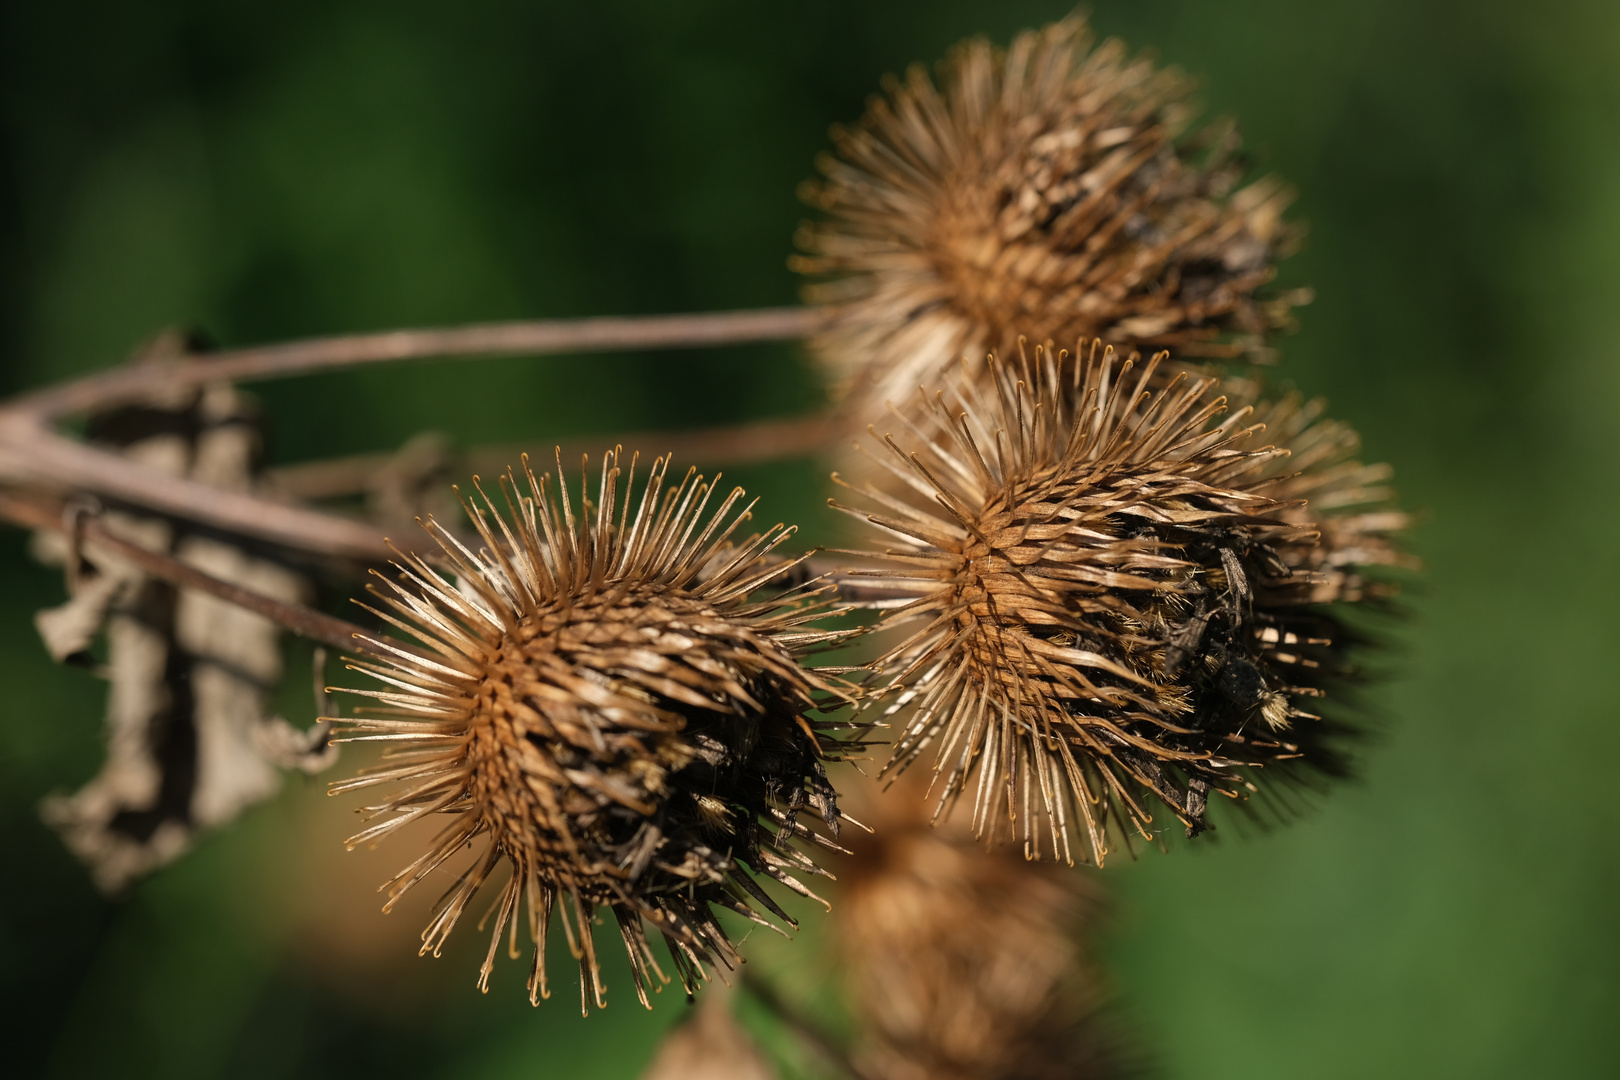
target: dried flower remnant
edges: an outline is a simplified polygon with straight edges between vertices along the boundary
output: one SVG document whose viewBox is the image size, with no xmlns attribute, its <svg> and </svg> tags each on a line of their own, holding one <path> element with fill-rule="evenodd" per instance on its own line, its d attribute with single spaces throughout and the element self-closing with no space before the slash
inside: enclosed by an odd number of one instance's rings
<svg viewBox="0 0 1620 1080">
<path fill-rule="evenodd" d="M 1018 333 L 1037 341 L 1099 337 L 1117 345 L 1175 348 L 1179 356 L 1263 358 L 1266 334 L 1289 323 L 1289 309 L 1304 293 L 1264 294 L 1276 261 L 1295 247 L 1301 230 L 1281 218 L 1292 194 L 1273 177 L 1245 185 L 1234 126 L 1219 122 L 1194 131 L 1190 81 L 1111 40 L 1095 47 L 1084 19 L 1073 17 L 1018 36 L 1004 53 L 982 38 L 964 42 L 941 65 L 937 87 L 920 64 L 874 99 L 859 125 L 834 131 L 835 152 L 817 161 L 825 179 L 807 183 L 802 196 L 825 217 L 801 230 L 795 268 L 820 280 L 805 289 L 812 302 L 847 306 L 817 345 L 823 360 L 851 386 L 855 411 L 864 423 L 887 400 L 902 400 L 963 356 L 1013 348 Z"/>
<path fill-rule="evenodd" d="M 1085 1080 L 1129 1074 L 1129 1056 L 1104 1016 L 1100 981 L 1082 953 L 1080 932 L 1095 924 L 1100 904 L 1089 879 L 1050 863 L 1032 863 L 1010 849 L 983 850 L 963 828 L 930 826 L 918 790 L 903 798 L 890 795 L 860 809 L 875 831 L 853 842 L 853 858 L 841 861 L 833 914 L 840 963 L 860 1035 L 855 1055 L 863 1075 L 882 1080 Z"/>
<path fill-rule="evenodd" d="M 838 750 L 817 705 L 837 688 L 796 660 L 843 635 L 806 626 L 830 611 L 817 585 L 770 590 L 798 561 L 766 558 L 794 534 L 780 525 L 733 545 L 732 536 L 749 517 L 736 488 L 709 514 L 712 486 L 691 471 L 677 484 L 666 483 L 667 458 L 656 461 L 637 499 L 634 458 L 623 486 L 617 452 L 608 456 L 594 494 L 583 476 L 577 504 L 549 474 L 502 481 L 509 513 L 501 514 L 487 496 L 467 508 L 484 546 L 476 553 L 430 519 L 426 527 L 444 549 L 439 563 L 404 556 L 400 582 L 373 589 L 388 610 L 377 613 L 422 641 L 425 650 L 380 641 L 357 667 L 390 686 L 365 693 L 379 704 L 351 727 L 351 738 L 390 744 L 381 765 L 333 791 L 398 784 L 369 814 L 382 820 L 350 839 L 351 846 L 378 840 L 416 819 L 441 812 L 451 819 L 422 855 L 389 883 L 389 906 L 471 844 L 479 851 L 437 905 L 421 949 L 436 954 L 474 896 L 504 861 L 512 871 L 490 910 L 494 931 L 478 983 L 485 989 L 504 930 L 514 957 L 525 904 L 533 954 L 528 984 L 531 1002 L 548 995 L 544 952 L 552 909 L 559 908 L 569 947 L 580 963 L 582 1008 L 604 1000 L 591 926 L 597 907 L 610 907 L 628 952 L 640 1000 L 663 975 L 648 943 L 648 924 L 667 941 L 682 985 L 690 995 L 712 962 L 732 966 L 739 960 L 714 912 L 721 907 L 768 925 L 756 906 L 792 923 L 755 880 L 756 875 L 813 896 L 793 874 L 822 872 L 792 841 L 838 849 L 803 820 L 816 817 L 836 836 L 840 816 L 823 761 Z"/>
<path fill-rule="evenodd" d="M 1387 494 L 1375 483 L 1382 475 L 1347 459 L 1355 444 L 1341 425 L 1324 426 L 1295 401 L 1261 409 L 1283 424 L 1284 445 L 1266 444 L 1248 406 L 1227 414 L 1213 379 L 1157 378 L 1158 357 L 1139 371 L 1094 348 L 1079 362 L 1044 350 L 1010 367 L 991 357 L 988 378 L 896 416 L 909 432 L 875 458 L 896 483 L 863 487 L 876 512 L 839 507 L 876 526 L 894 546 L 864 553 L 885 567 L 864 572 L 904 601 L 879 624 L 905 636 L 876 662 L 894 695 L 886 715 L 898 715 L 902 726 L 888 771 L 902 771 L 932 746 L 944 810 L 972 783 L 974 831 L 994 838 L 1013 828 L 1031 857 L 1041 857 L 1045 833 L 1054 853 L 1071 860 L 1070 824 L 1084 828 L 1083 857 L 1101 863 L 1114 836 L 1153 835 L 1148 797 L 1165 803 L 1191 834 L 1202 830 L 1210 791 L 1241 799 L 1257 787 L 1277 797 L 1279 779 L 1309 780 L 1344 773 L 1349 725 L 1321 714 L 1318 701 L 1350 676 L 1350 639 L 1331 603 L 1374 594 L 1361 569 L 1399 563 L 1391 538 L 1404 519 L 1366 507 Z M 1309 472 L 1292 474 L 1288 444 L 1302 447 Z"/>
</svg>

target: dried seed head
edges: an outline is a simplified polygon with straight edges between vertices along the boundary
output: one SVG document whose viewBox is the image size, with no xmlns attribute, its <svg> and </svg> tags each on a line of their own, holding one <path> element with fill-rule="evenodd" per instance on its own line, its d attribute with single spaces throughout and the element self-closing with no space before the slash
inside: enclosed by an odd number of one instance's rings
<svg viewBox="0 0 1620 1080">
<path fill-rule="evenodd" d="M 1245 186 L 1234 126 L 1221 122 L 1190 133 L 1194 113 L 1188 79 L 1141 57 L 1131 59 L 1118 39 L 1094 47 L 1084 19 L 1073 17 L 1018 36 L 1004 53 L 980 38 L 962 43 L 941 66 L 939 87 L 916 65 L 903 83 L 891 79 L 856 127 L 834 130 L 835 152 L 817 162 L 826 179 L 805 185 L 802 195 L 826 217 L 800 231 L 795 269 L 823 279 L 805 290 L 811 301 L 848 306 L 817 348 L 824 360 L 851 385 L 857 415 L 873 416 L 886 400 L 902 400 L 962 356 L 1015 347 L 1015 332 L 1037 341 L 1098 337 L 1119 345 L 1175 347 L 1180 355 L 1260 358 L 1266 333 L 1289 322 L 1288 310 L 1305 295 L 1261 296 L 1275 260 L 1291 252 L 1301 231 L 1280 216 L 1292 195 L 1272 177 Z"/>
<path fill-rule="evenodd" d="M 510 475 L 501 483 L 509 513 L 500 514 L 488 497 L 467 507 L 482 544 L 476 552 L 430 519 L 426 527 L 444 550 L 441 560 L 404 557 L 400 582 L 384 581 L 377 613 L 427 647 L 375 641 L 355 667 L 389 685 L 364 693 L 379 705 L 349 725 L 355 741 L 378 740 L 391 746 L 378 767 L 332 790 L 392 785 L 383 802 L 366 810 L 380 821 L 349 840 L 350 846 L 374 841 L 427 814 L 449 815 L 426 852 L 388 884 L 389 906 L 471 844 L 479 853 L 446 892 L 423 936 L 423 951 L 436 953 L 478 890 L 504 861 L 512 871 L 490 910 L 495 928 L 478 984 L 485 989 L 501 934 L 509 924 L 514 958 L 522 906 L 534 948 L 529 983 L 531 1002 L 548 995 L 543 955 L 552 908 L 560 906 L 568 944 L 581 966 L 582 1009 L 588 987 L 603 1006 L 591 926 L 597 907 L 610 907 L 625 944 L 642 1004 L 654 979 L 667 982 L 648 945 L 647 924 L 666 939 L 682 985 L 690 994 L 711 962 L 733 965 L 737 958 L 712 909 L 727 908 L 764 923 L 754 904 L 791 923 L 749 872 L 811 896 L 793 872 L 820 873 L 792 839 L 836 846 L 812 832 L 801 817 L 817 817 L 836 835 L 839 814 L 822 762 L 836 748 L 814 704 L 832 687 L 795 660 L 840 634 L 804 628 L 829 610 L 813 586 L 758 595 L 796 563 L 765 558 L 794 533 L 780 525 L 733 546 L 729 541 L 750 512 L 736 513 L 741 488 L 708 514 L 712 486 L 690 471 L 679 484 L 666 484 L 667 459 L 658 459 L 637 499 L 633 459 L 622 491 L 617 452 L 608 457 L 595 493 L 583 475 L 576 504 L 561 484 L 524 469 L 527 491 Z"/>
<path fill-rule="evenodd" d="M 1362 512 L 1383 496 L 1382 473 L 1349 460 L 1354 437 L 1293 399 L 1260 408 L 1284 438 L 1268 444 L 1249 406 L 1228 414 L 1212 380 L 1156 379 L 1157 358 L 1139 373 L 1094 348 L 1083 362 L 1038 349 L 1034 363 L 989 363 L 989 375 L 898 417 L 909 432 L 877 459 L 898 483 L 864 486 L 878 512 L 849 511 L 877 526 L 893 546 L 864 554 L 893 568 L 866 572 L 911 602 L 887 615 L 879 626 L 910 631 L 877 662 L 896 695 L 887 710 L 903 720 L 890 770 L 902 770 L 932 746 L 943 781 L 941 811 L 973 782 L 975 832 L 992 837 L 1013 826 L 1032 857 L 1040 857 L 1044 832 L 1056 853 L 1073 860 L 1069 824 L 1083 825 L 1082 857 L 1101 862 L 1115 834 L 1152 836 L 1148 797 L 1166 803 L 1191 834 L 1204 828 L 1208 792 L 1243 798 L 1266 766 L 1266 792 L 1277 794 L 1276 771 L 1306 778 L 1343 772 L 1346 726 L 1318 714 L 1317 700 L 1346 677 L 1349 639 L 1330 604 L 1376 594 L 1361 570 L 1399 562 L 1389 536 L 1405 523 L 1400 514 Z"/>
<path fill-rule="evenodd" d="M 920 799 L 889 796 L 860 809 L 875 833 L 852 842 L 853 858 L 841 861 L 833 915 L 840 962 L 860 1036 L 856 1050 L 863 1075 L 886 1080 L 1078 1080 L 1124 1075 L 1127 1055 L 1100 1011 L 1104 995 L 1079 941 L 1097 918 L 1099 901 L 1089 880 L 1052 863 L 1031 863 L 1010 849 L 985 850 L 961 829 L 930 827 Z"/>
</svg>

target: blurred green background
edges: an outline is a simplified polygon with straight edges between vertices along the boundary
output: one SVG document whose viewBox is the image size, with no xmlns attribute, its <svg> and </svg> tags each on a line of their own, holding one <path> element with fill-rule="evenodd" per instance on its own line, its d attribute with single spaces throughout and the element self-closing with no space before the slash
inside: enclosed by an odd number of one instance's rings
<svg viewBox="0 0 1620 1080">
<path fill-rule="evenodd" d="M 1620 494 L 1613 439 L 1620 392 L 1620 7 L 1595 0 L 1097 2 L 1094 24 L 1201 76 L 1209 112 L 1238 114 L 1259 165 L 1297 183 L 1310 245 L 1282 274 L 1319 292 L 1284 348 L 1287 375 L 1363 430 L 1369 457 L 1393 461 L 1428 572 L 1376 703 L 1390 720 L 1357 783 L 1287 830 L 1154 854 L 1105 872 L 1116 912 L 1102 944 L 1123 1014 L 1168 1077 L 1605 1077 L 1620 1074 L 1620 808 L 1606 764 L 1620 759 L 1614 674 Z M 163 325 L 199 325 L 223 343 L 468 320 L 692 310 L 791 303 L 797 284 L 783 266 L 801 210 L 794 193 L 833 122 L 854 118 L 879 78 L 977 31 L 997 38 L 1065 14 L 1064 2 L 522 4 L 514 2 L 63 3 L 8 3 L 0 18 L 0 379 L 9 391 L 108 365 Z M 671 993 L 646 1015 L 610 970 L 610 1010 L 581 1021 L 567 987 L 538 1011 L 524 1002 L 518 964 L 501 967 L 488 997 L 476 994 L 477 934 L 437 962 L 414 958 L 415 917 L 376 915 L 373 890 L 400 853 L 343 855 L 344 811 L 304 779 L 120 903 L 104 902 L 35 813 L 43 794 L 78 786 L 97 766 L 102 688 L 86 675 L 52 666 L 31 630 L 30 612 L 61 599 L 60 581 L 0 534 L 0 829 L 0 989 L 8 1075 L 213 1077 L 633 1077 L 683 1004 Z M 393 446 L 426 426 L 463 440 L 517 440 L 795 414 L 817 401 L 817 379 L 796 347 L 407 367 L 261 387 L 280 462 Z M 827 534 L 815 466 L 792 462 L 738 472 L 771 510 Z M 305 677 L 295 655 L 285 709 L 306 720 Z"/>
</svg>

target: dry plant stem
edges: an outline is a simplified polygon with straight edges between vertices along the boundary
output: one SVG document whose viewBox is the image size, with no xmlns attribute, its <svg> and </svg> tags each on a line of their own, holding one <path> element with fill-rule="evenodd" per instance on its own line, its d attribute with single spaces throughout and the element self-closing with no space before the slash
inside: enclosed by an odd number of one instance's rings
<svg viewBox="0 0 1620 1080">
<path fill-rule="evenodd" d="M 383 535 L 370 525 L 337 516 L 214 487 L 137 464 L 117 454 L 91 447 L 56 433 L 35 417 L 0 410 L 0 480 L 91 493 L 122 503 L 318 555 L 374 561 L 388 557 Z"/>
<path fill-rule="evenodd" d="M 0 517 L 24 528 L 47 529 L 67 534 L 76 531 L 86 545 L 102 548 L 159 579 L 176 586 L 204 592 L 261 615 L 292 633 L 347 651 L 355 649 L 358 643 L 376 641 L 376 637 L 357 625 L 302 605 L 283 602 L 212 576 L 170 556 L 143 548 L 110 532 L 94 518 L 80 519 L 76 528 L 70 523 L 64 504 L 30 499 L 0 490 Z"/>
<path fill-rule="evenodd" d="M 744 967 L 739 974 L 742 985 L 755 999 L 813 1050 L 841 1072 L 854 1080 L 874 1080 L 859 1068 L 839 1042 L 818 1024 L 784 999 L 770 982 Z"/>
<path fill-rule="evenodd" d="M 272 542 L 300 552 L 375 563 L 394 557 L 383 532 L 364 522 L 244 493 L 227 491 L 145 467 L 117 455 L 81 444 L 38 426 L 26 417 L 6 416 L 0 410 L 0 479 L 88 492 L 246 537 Z M 771 446 L 773 422 L 735 428 L 670 434 L 666 438 L 689 449 L 708 447 L 721 456 L 730 451 L 736 461 L 751 453 L 775 452 Z M 788 432 L 774 447 L 801 449 L 823 435 L 828 421 L 819 417 L 787 422 Z M 845 600 L 887 599 L 895 593 L 862 579 L 836 578 Z M 597 442 L 659 445 L 663 435 L 607 437 Z M 341 476 L 315 476 L 313 486 L 347 480 Z M 421 538 L 406 535 L 398 541 L 408 553 Z M 495 473 L 511 461 L 506 458 L 498 468 L 491 453 L 488 472 Z M 818 562 L 812 570 L 830 574 L 832 566 Z"/>
<path fill-rule="evenodd" d="M 211 487 L 158 472 L 59 435 L 50 424 L 66 415 L 110 408 L 169 390 L 220 381 L 246 381 L 408 359 L 691 347 L 798 338 L 820 330 L 830 315 L 819 309 L 784 308 L 684 315 L 525 322 L 335 337 L 229 351 L 173 363 L 130 365 L 12 399 L 0 407 L 0 481 L 94 493 L 108 499 L 317 555 L 373 561 L 388 555 L 382 534 L 364 523 Z M 691 435 L 677 441 L 739 460 L 755 460 L 790 452 L 821 433 L 792 427 L 773 436 L 768 425 L 720 432 L 711 444 Z"/>
<path fill-rule="evenodd" d="M 154 391 L 220 381 L 242 382 L 402 360 L 698 347 L 796 339 L 818 332 L 827 324 L 830 313 L 819 309 L 790 307 L 727 312 L 494 323 L 452 328 L 406 330 L 313 339 L 224 351 L 181 363 L 119 368 L 15 398 L 5 409 L 44 420 L 115 406 L 148 396 Z"/>
<path fill-rule="evenodd" d="M 583 453 L 596 454 L 617 444 L 631 451 L 673 455 L 676 460 L 709 466 L 749 464 L 809 454 L 828 445 L 840 429 L 829 415 L 821 414 L 805 417 L 766 420 L 705 429 L 637 432 L 573 438 L 560 444 L 562 460 L 573 461 Z M 268 477 L 279 491 L 295 499 L 341 498 L 363 492 L 373 476 L 393 460 L 393 454 L 379 453 L 296 464 L 269 470 Z M 550 457 L 552 443 L 534 442 L 522 445 L 469 448 L 459 459 L 467 475 L 497 475 L 526 452 L 542 458 Z"/>
</svg>

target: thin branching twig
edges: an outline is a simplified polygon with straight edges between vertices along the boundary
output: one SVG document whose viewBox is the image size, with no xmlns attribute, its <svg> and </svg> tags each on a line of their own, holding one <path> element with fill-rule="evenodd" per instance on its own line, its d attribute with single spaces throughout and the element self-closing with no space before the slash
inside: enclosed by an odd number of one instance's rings
<svg viewBox="0 0 1620 1080">
<path fill-rule="evenodd" d="M 279 600 L 215 577 L 169 555 L 144 548 L 113 533 L 94 517 L 87 515 L 73 523 L 64 504 L 0 491 L 0 518 L 26 528 L 57 531 L 92 548 L 100 548 L 132 564 L 146 573 L 175 586 L 204 592 L 261 615 L 294 634 L 351 652 L 363 643 L 378 641 L 377 636 L 361 627 L 312 608 Z M 414 650 L 404 642 L 390 642 L 394 647 Z"/>
<path fill-rule="evenodd" d="M 699 429 L 651 431 L 573 437 L 555 444 L 543 439 L 504 446 L 472 447 L 454 456 L 464 475 L 495 476 L 519 461 L 523 453 L 549 459 L 556 444 L 565 463 L 577 460 L 582 453 L 596 454 L 615 446 L 645 454 L 671 454 L 677 463 L 707 466 L 750 464 L 811 454 L 828 445 L 840 428 L 827 413 L 808 416 L 757 421 Z M 371 453 L 275 467 L 266 471 L 266 479 L 282 495 L 303 500 L 341 498 L 365 492 L 371 480 L 395 459 L 392 453 Z"/>
<path fill-rule="evenodd" d="M 373 563 L 388 556 L 383 532 L 366 523 L 246 493 L 226 491 L 160 471 L 59 434 L 53 424 L 67 415 L 104 410 L 204 384 L 276 378 L 367 364 L 414 359 L 690 347 L 800 338 L 818 330 L 829 316 L 819 308 L 782 308 L 683 315 L 520 322 L 322 338 L 126 365 L 0 402 L 0 484 L 93 494 L 107 500 L 317 556 Z M 814 448 L 827 435 L 814 418 L 799 425 L 747 425 L 701 433 L 666 433 L 637 438 L 684 442 L 687 456 L 758 460 Z M 327 486 L 335 476 L 352 489 L 357 470 L 373 465 L 369 457 L 328 471 Z"/>
<path fill-rule="evenodd" d="M 450 357 L 478 357 L 687 348 L 798 339 L 811 335 L 826 324 L 830 312 L 823 308 L 789 307 L 724 312 L 508 322 L 461 327 L 408 330 L 319 338 L 224 351 L 162 365 L 127 366 L 32 392 L 5 404 L 4 410 L 45 420 L 122 405 L 159 391 L 221 381 L 244 382 L 385 362 Z"/>
<path fill-rule="evenodd" d="M 378 529 L 366 523 L 238 491 L 229 491 L 137 463 L 120 455 L 66 438 L 27 415 L 0 413 L 0 482 L 99 496 L 110 501 L 311 554 L 372 563 L 388 557 L 384 536 Z"/>
</svg>

